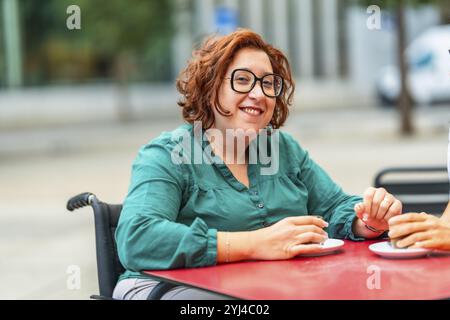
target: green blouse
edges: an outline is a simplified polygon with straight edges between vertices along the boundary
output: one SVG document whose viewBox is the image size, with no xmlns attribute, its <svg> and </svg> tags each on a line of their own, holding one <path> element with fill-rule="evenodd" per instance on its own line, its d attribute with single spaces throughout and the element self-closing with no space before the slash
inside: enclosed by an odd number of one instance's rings
<svg viewBox="0 0 450 320">
<path fill-rule="evenodd" d="M 289 134 L 279 131 L 279 163 L 277 172 L 269 175 L 261 173 L 262 164 L 259 160 L 248 166 L 249 188 L 238 181 L 225 164 L 212 154 L 213 163 L 181 163 L 174 161 L 173 154 L 178 153 L 182 134 L 194 137 L 194 125 L 185 124 L 170 132 L 165 132 L 141 148 L 132 168 L 131 182 L 116 232 L 117 247 L 120 261 L 127 270 L 120 279 L 145 276 L 140 271 L 146 270 L 184 268 L 208 266 L 216 264 L 217 245 L 217 231 L 247 231 L 259 229 L 270 225 L 286 217 L 313 214 L 322 216 L 330 223 L 326 230 L 330 238 L 339 238 L 355 240 L 363 240 L 352 233 L 352 224 L 355 218 L 354 205 L 362 200 L 360 197 L 347 195 L 328 175 Z M 205 150 L 209 143 L 205 137 L 201 143 L 201 150 Z"/>
</svg>

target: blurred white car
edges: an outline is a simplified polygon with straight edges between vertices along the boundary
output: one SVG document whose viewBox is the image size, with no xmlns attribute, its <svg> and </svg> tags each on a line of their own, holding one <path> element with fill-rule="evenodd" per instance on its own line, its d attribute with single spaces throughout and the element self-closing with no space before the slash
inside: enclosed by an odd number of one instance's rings
<svg viewBox="0 0 450 320">
<path fill-rule="evenodd" d="M 421 105 L 425 105 L 438 102 L 450 101 L 450 25 L 443 25 L 430 28 L 414 40 L 408 47 L 405 52 L 408 65 L 408 80 L 409 90 L 414 103 Z M 400 78 L 398 66 L 386 66 L 380 70 L 376 83 L 376 89 L 379 97 L 384 104 L 392 104 L 396 102 L 400 93 Z"/>
</svg>

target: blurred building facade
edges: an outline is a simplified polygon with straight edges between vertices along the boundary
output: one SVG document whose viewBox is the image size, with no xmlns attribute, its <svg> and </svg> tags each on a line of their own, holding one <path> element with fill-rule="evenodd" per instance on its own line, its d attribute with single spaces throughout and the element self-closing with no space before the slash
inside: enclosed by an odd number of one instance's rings
<svg viewBox="0 0 450 320">
<path fill-rule="evenodd" d="M 215 33 L 227 33 L 238 27 L 253 29 L 287 54 L 297 80 L 303 88 L 303 105 L 320 105 L 342 100 L 343 96 L 357 92 L 362 99 L 371 95 L 377 70 L 384 65 L 396 63 L 396 48 L 395 19 L 389 9 L 381 7 L 381 23 L 379 29 L 371 30 L 366 25 L 371 14 L 359 1 L 344 0 L 165 0 L 96 1 L 76 0 L 49 0 L 42 3 L 31 0 L 0 0 L 1 29 L 0 34 L 0 113 L 10 116 L 23 110 L 31 111 L 26 101 L 33 99 L 35 104 L 39 104 L 39 95 L 47 91 L 45 100 L 50 107 L 49 115 L 60 110 L 57 85 L 77 86 L 67 105 L 79 110 L 87 110 L 91 91 L 83 87 L 94 87 L 104 106 L 95 108 L 101 116 L 109 109 L 116 114 L 136 113 L 159 104 L 163 111 L 174 99 L 174 80 L 189 58 L 193 49 L 208 35 Z M 442 15 L 437 5 L 407 7 L 407 34 L 409 41 L 428 27 L 442 23 Z M 79 5 L 81 12 L 81 30 L 67 30 L 66 25 L 66 8 L 72 4 Z M 7 88 L 30 88 L 29 92 L 17 91 L 11 93 Z M 65 88 L 65 97 L 72 91 Z M 320 96 L 330 100 L 322 103 Z M 147 90 L 151 85 L 157 90 Z M 347 100 L 352 101 L 356 97 L 352 96 Z"/>
<path fill-rule="evenodd" d="M 218 13 L 224 7 L 236 12 L 236 18 L 238 27 L 250 28 L 261 34 L 265 39 L 281 49 L 287 54 L 297 78 L 309 80 L 344 79 L 351 80 L 356 84 L 362 84 L 370 85 L 367 74 L 374 74 L 374 70 L 385 64 L 395 64 L 396 36 L 394 14 L 384 8 L 380 8 L 380 29 L 369 29 L 366 23 L 371 14 L 367 12 L 367 8 L 354 1 L 336 0 L 250 0 L 246 1 L 230 0 L 176 0 L 174 23 L 177 36 L 174 39 L 174 51 L 176 55 L 174 62 L 175 74 L 182 69 L 189 57 L 193 44 L 197 43 L 206 36 L 219 30 Z M 438 8 L 431 5 L 425 6 L 409 7 L 407 11 L 407 35 L 409 40 L 413 39 L 422 31 L 441 22 L 441 16 Z"/>
</svg>

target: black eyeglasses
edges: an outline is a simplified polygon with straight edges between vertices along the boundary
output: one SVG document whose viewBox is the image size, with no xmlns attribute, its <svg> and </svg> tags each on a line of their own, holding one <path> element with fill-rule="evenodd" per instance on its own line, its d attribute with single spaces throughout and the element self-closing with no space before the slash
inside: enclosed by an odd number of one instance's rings
<svg viewBox="0 0 450 320">
<path fill-rule="evenodd" d="M 239 93 L 248 93 L 255 87 L 256 81 L 260 81 L 261 88 L 265 96 L 272 98 L 280 96 L 282 92 L 284 81 L 282 77 L 276 74 L 267 74 L 260 78 L 258 77 L 252 72 L 246 69 L 236 69 L 232 72 L 231 76 L 224 79 L 230 79 L 231 83 L 231 88 L 235 91 Z"/>
</svg>

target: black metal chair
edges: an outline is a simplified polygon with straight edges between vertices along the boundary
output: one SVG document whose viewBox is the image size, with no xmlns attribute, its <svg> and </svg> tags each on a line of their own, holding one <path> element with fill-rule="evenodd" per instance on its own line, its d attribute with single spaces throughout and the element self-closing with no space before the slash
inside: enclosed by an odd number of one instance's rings
<svg viewBox="0 0 450 320">
<path fill-rule="evenodd" d="M 122 208 L 122 204 L 110 204 L 99 201 L 93 193 L 85 192 L 71 198 L 67 203 L 67 209 L 70 211 L 87 206 L 92 206 L 94 214 L 95 233 L 97 266 L 97 270 L 100 295 L 91 295 L 91 299 L 111 300 L 113 291 L 119 277 L 125 270 L 119 259 L 114 235 L 116 230 Z M 150 300 L 158 300 L 168 291 L 176 285 L 164 282 L 160 282 L 152 291 L 147 299 Z"/>
<path fill-rule="evenodd" d="M 375 187 L 382 187 L 395 196 L 403 203 L 403 212 L 425 212 L 437 215 L 442 214 L 448 203 L 450 186 L 449 179 L 446 167 L 437 166 L 429 167 L 422 166 L 420 167 L 394 167 L 385 169 L 381 171 L 376 175 L 374 183 Z"/>
</svg>

